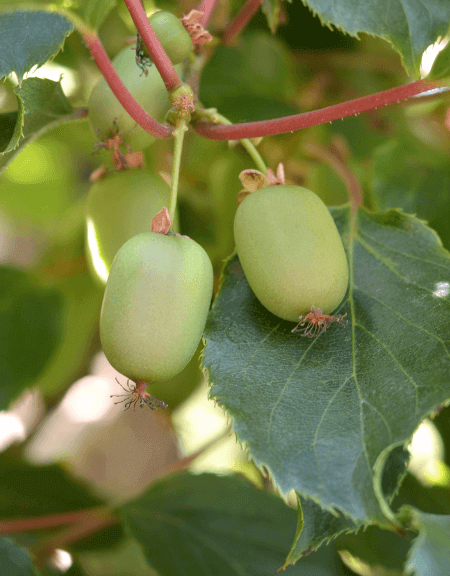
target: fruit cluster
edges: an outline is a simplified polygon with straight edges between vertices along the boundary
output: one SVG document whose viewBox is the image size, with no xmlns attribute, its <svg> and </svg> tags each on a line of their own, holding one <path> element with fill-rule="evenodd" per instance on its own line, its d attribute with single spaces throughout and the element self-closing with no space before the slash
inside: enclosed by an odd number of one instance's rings
<svg viewBox="0 0 450 576">
<path fill-rule="evenodd" d="M 152 218 L 169 204 L 170 190 L 163 180 L 148 170 L 132 170 L 120 165 L 121 170 L 101 178 L 92 185 L 87 204 L 87 241 L 89 266 L 99 281 L 106 284 L 100 322 L 100 336 L 104 352 L 112 365 L 136 384 L 128 385 L 129 398 L 124 407 L 139 403 L 153 407 L 165 405 L 145 393 L 146 384 L 155 380 L 167 380 L 178 374 L 193 356 L 204 331 L 213 291 L 213 267 L 205 250 L 190 238 L 177 234 L 178 226 L 176 219 L 164 231 L 151 231 Z M 328 315 L 343 301 L 348 286 L 348 266 L 345 252 L 339 233 L 327 207 L 314 193 L 304 188 L 284 184 L 284 174 L 280 181 L 272 180 L 250 194 L 246 193 L 235 214 L 234 231 L 237 252 L 247 280 L 256 297 L 268 311 L 284 320 L 309 325 L 302 331 L 305 336 L 315 336 L 333 321 L 342 322 L 343 316 Z M 148 57 L 126 48 L 112 61 L 124 83 L 136 99 L 151 116 L 162 120 L 169 105 L 163 83 L 154 65 L 147 68 Z M 93 90 L 89 105 L 89 119 L 93 130 L 108 139 L 119 133 L 121 141 L 140 150 L 152 142 L 153 137 L 135 123 L 122 108 L 102 78 Z M 178 64 L 188 57 L 192 49 L 191 38 L 179 20 L 167 12 L 157 12 L 149 20 L 172 62 Z M 263 183 L 266 177 L 259 173 Z"/>
</svg>

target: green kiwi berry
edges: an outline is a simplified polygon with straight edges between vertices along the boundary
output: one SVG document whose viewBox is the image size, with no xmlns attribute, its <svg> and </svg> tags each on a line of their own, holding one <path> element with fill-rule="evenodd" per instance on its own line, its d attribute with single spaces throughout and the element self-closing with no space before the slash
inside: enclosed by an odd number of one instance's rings
<svg viewBox="0 0 450 576">
<path fill-rule="evenodd" d="M 187 58 L 192 51 L 193 47 L 191 38 L 180 20 L 172 13 L 165 11 L 160 11 L 154 13 L 149 19 L 155 33 L 173 64 L 178 64 Z"/>
<path fill-rule="evenodd" d="M 138 235 L 126 242 L 117 253 L 112 265 L 105 291 L 100 320 L 100 335 L 104 353 L 113 367 L 131 380 L 147 382 L 170 379 L 181 371 L 193 356 L 203 333 L 212 295 L 213 283 L 213 274 L 211 262 L 202 247 L 190 238 L 149 232 Z"/>
<path fill-rule="evenodd" d="M 234 231 L 237 252 L 247 280 L 257 298 L 272 313 L 285 320 L 297 321 L 299 316 L 307 314 L 313 306 L 328 314 L 340 304 L 346 293 L 348 282 L 348 263 L 341 239 L 329 210 L 319 197 L 309 190 L 295 185 L 276 185 L 260 189 L 247 196 L 239 206 L 235 216 Z"/>
</svg>

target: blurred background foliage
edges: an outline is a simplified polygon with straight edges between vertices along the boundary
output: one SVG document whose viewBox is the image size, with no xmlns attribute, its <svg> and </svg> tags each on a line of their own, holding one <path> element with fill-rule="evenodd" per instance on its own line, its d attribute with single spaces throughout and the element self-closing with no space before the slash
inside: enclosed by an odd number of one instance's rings
<svg viewBox="0 0 450 576">
<path fill-rule="evenodd" d="M 9 411 L 0 414 L 0 446 L 3 450 L 0 477 L 0 502 L 12 494 L 19 471 L 31 484 L 22 485 L 21 499 L 2 509 L 3 516 L 34 515 L 73 508 L 64 493 L 74 495 L 73 509 L 134 495 L 183 454 L 193 452 L 228 425 L 225 415 L 207 399 L 206 385 L 198 365 L 201 345 L 190 364 L 171 382 L 154 384 L 151 393 L 170 404 L 166 413 L 123 413 L 108 397 L 121 391 L 113 378 L 125 383 L 100 354 L 98 321 L 103 289 L 89 274 L 85 252 L 85 205 L 92 171 L 109 161 L 108 153 L 95 147 L 96 139 L 84 119 L 56 128 L 25 148 L 0 177 L 0 257 L 4 269 L 14 268 L 37 284 L 36 291 L 48 290 L 55 304 L 49 315 L 54 320 L 48 354 L 39 353 L 38 372 L 22 378 L 20 386 L 9 380 L 3 408 Z M 330 149 L 359 181 L 369 208 L 399 207 L 429 222 L 450 250 L 450 171 L 449 104 L 444 98 L 429 102 L 400 104 L 294 133 L 265 138 L 258 148 L 272 170 L 283 161 L 288 181 L 312 189 L 331 207 L 347 202 L 347 186 L 329 158 Z M 205 106 L 214 107 L 234 122 L 266 119 L 312 110 L 408 82 L 397 53 L 385 42 L 364 34 L 359 41 L 322 25 L 301 2 L 286 4 L 281 27 L 271 36 L 264 16 L 258 12 L 236 45 L 217 48 L 203 71 L 199 96 Z M 185 139 L 179 193 L 180 231 L 201 243 L 212 259 L 218 285 L 222 261 L 235 250 L 232 229 L 241 170 L 255 167 L 242 147 L 202 139 L 191 129 Z M 413 465 L 397 499 L 408 503 L 408 492 L 420 490 L 422 506 L 427 511 L 437 511 L 450 488 L 450 408 L 443 408 L 434 421 L 429 449 L 420 464 Z M 80 557 L 67 574 L 98 576 L 151 574 L 137 545 L 114 527 L 88 544 L 76 546 Z M 73 107 L 85 106 L 99 73 L 78 33 L 71 34 L 54 60 L 37 71 L 37 75 L 58 80 L 61 73 L 63 89 Z M 265 481 L 231 436 L 194 463 L 197 470 L 238 470 L 261 486 Z M 122 4 L 112 10 L 98 32 L 110 57 L 117 55 L 133 32 L 132 22 Z M 144 151 L 146 167 L 155 172 L 171 173 L 171 141 L 160 141 Z M 208 29 L 219 36 L 241 2 L 220 3 Z M 3 113 L 15 110 L 14 77 L 0 84 L 0 103 Z M 180 3 L 160 2 L 159 7 L 183 14 L 196 6 L 187 0 Z M 352 536 L 337 543 L 357 558 L 360 542 Z M 8 352 L 28 363 L 19 337 Z M 39 305 L 30 323 L 41 326 L 47 300 Z M 17 329 L 17 317 L 2 316 L 5 333 Z M 51 499 L 31 497 L 32 493 L 47 494 L 51 485 Z M 343 560 L 357 572 L 357 565 L 347 558 Z M 81 488 L 74 478 L 79 478 L 88 488 Z M 22 536 L 24 546 L 33 537 Z"/>
</svg>

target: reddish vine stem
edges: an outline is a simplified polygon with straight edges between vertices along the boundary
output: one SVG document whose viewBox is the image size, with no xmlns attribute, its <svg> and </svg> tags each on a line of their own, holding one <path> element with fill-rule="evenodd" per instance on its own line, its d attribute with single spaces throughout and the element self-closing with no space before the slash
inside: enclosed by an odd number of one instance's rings
<svg viewBox="0 0 450 576">
<path fill-rule="evenodd" d="M 145 45 L 164 82 L 166 88 L 170 93 L 180 86 L 182 82 L 172 63 L 163 48 L 155 33 L 141 4 L 140 0 L 124 0 L 128 10 Z"/>
<path fill-rule="evenodd" d="M 250 20 L 257 11 L 263 0 L 247 0 L 245 4 L 232 21 L 226 26 L 223 37 L 223 44 L 230 44 L 237 39 L 240 34 Z"/>
<path fill-rule="evenodd" d="M 197 10 L 204 13 L 199 23 L 205 28 L 207 25 L 211 16 L 213 10 L 218 0 L 201 0 Z"/>
<path fill-rule="evenodd" d="M 162 125 L 147 114 L 129 92 L 118 75 L 111 62 L 98 37 L 92 33 L 85 31 L 83 33 L 84 39 L 97 65 L 114 94 L 127 112 L 138 124 L 148 132 L 157 138 L 163 139 L 172 137 L 173 132 L 173 127 L 166 125 Z"/>
<path fill-rule="evenodd" d="M 0 521 L 0 533 L 6 533 L 32 531 L 49 528 L 79 521 L 84 520 L 88 517 L 98 517 L 99 512 L 104 513 L 104 507 L 96 509 L 95 508 L 83 509 L 67 513 L 42 516 L 37 517 L 19 518 Z"/>
<path fill-rule="evenodd" d="M 310 112 L 269 120 L 237 124 L 226 126 L 213 124 L 206 122 L 198 122 L 192 126 L 201 136 L 214 140 L 235 140 L 247 138 L 254 138 L 286 133 L 321 124 L 378 108 L 384 105 L 393 104 L 439 87 L 440 84 L 420 80 L 415 82 L 324 108 Z"/>
<path fill-rule="evenodd" d="M 303 147 L 307 153 L 321 160 L 330 166 L 341 179 L 344 183 L 347 189 L 352 205 L 352 210 L 355 211 L 363 204 L 363 196 L 360 184 L 358 180 L 354 174 L 340 158 L 330 150 L 313 143 L 308 143 Z"/>
</svg>

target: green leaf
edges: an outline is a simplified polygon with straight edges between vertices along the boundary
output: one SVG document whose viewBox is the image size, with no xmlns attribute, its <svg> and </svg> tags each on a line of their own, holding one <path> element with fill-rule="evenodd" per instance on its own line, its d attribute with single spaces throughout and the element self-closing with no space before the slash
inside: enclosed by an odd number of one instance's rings
<svg viewBox="0 0 450 576">
<path fill-rule="evenodd" d="M 18 111 L 0 115 L 0 174 L 7 166 L 27 144 L 35 140 L 41 135 L 55 127 L 67 122 L 82 118 L 83 110 L 74 110 L 63 93 L 60 82 L 56 82 L 46 79 L 30 78 L 23 81 L 21 85 L 16 87 L 14 91 L 18 101 Z"/>
<path fill-rule="evenodd" d="M 69 511 L 82 509 L 100 505 L 104 502 L 91 494 L 85 487 L 70 477 L 63 469 L 56 465 L 44 466 L 34 466 L 27 463 L 15 460 L 9 452 L 0 455 L 0 518 L 13 518 L 62 513 Z"/>
<path fill-rule="evenodd" d="M 17 397 L 23 389 L 32 384 L 41 373 L 57 345 L 60 336 L 61 326 L 61 300 L 58 294 L 52 290 L 46 290 L 37 286 L 29 274 L 19 270 L 3 266 L 0 270 L 0 345 L 0 409 L 6 409 L 10 401 Z"/>
<path fill-rule="evenodd" d="M 348 294 L 336 312 L 348 314 L 348 327 L 334 325 L 312 340 L 290 333 L 294 325 L 273 316 L 259 303 L 248 285 L 237 257 L 232 256 L 225 266 L 221 287 L 206 325 L 203 365 L 209 372 L 211 393 L 232 417 L 238 440 L 246 446 L 257 465 L 267 467 L 284 494 L 293 489 L 329 509 L 336 508 L 355 520 L 365 522 L 383 517 L 384 499 L 377 487 L 384 462 L 392 449 L 407 442 L 422 419 L 450 397 L 450 363 L 448 327 L 450 323 L 449 288 L 450 258 L 434 232 L 416 219 L 394 210 L 376 214 L 360 209 L 352 229 L 349 208 L 331 210 L 348 253 L 351 277 Z"/>
<path fill-rule="evenodd" d="M 117 0 L 89 0 L 89 2 L 86 2 L 81 5 L 81 11 L 84 18 L 89 25 L 94 29 L 98 29 L 104 21 L 110 12 L 117 4 Z"/>
<path fill-rule="evenodd" d="M 448 30 L 450 19 L 450 4 L 445 0 L 429 0 L 425 3 L 417 1 L 401 0 L 393 3 L 388 0 L 379 0 L 375 2 L 367 2 L 363 5 L 357 0 L 338 0 L 331 3 L 326 0 L 306 0 L 305 3 L 317 14 L 324 25 L 332 25 L 353 36 L 357 36 L 362 32 L 380 37 L 388 41 L 401 56 L 404 67 L 408 73 L 418 78 L 420 74 L 420 64 L 422 55 L 425 49 L 436 41 L 439 36 L 444 36 Z"/>
<path fill-rule="evenodd" d="M 73 31 L 73 25 L 64 17 L 55 13 L 35 10 L 31 11 L 6 12 L 0 15 L 0 79 L 15 71 L 20 84 L 25 73 L 35 66 L 40 67 L 48 60 L 56 55 L 62 46 L 66 37 Z"/>
<path fill-rule="evenodd" d="M 0 538 L 0 560 L 1 572 L 3 576 L 36 576 L 37 573 L 32 563 L 29 553 L 23 548 L 14 544 L 10 539 Z"/>
<path fill-rule="evenodd" d="M 427 514 L 412 508 L 411 512 L 415 521 L 419 528 L 420 532 L 416 539 L 413 542 L 407 563 L 405 567 L 408 574 L 413 574 L 416 576 L 440 576 L 447 573 L 450 565 L 450 515 Z"/>
<path fill-rule="evenodd" d="M 433 151 L 430 157 L 430 149 L 415 142 L 402 138 L 397 140 L 391 140 L 376 149 L 373 159 L 373 188 L 378 207 L 382 209 L 396 208 L 401 207 L 404 211 L 415 214 L 428 222 L 431 227 L 436 230 L 445 246 L 450 250 L 450 228 L 448 224 L 450 217 L 450 167 L 448 163 L 448 158 L 442 158 Z"/>
<path fill-rule="evenodd" d="M 290 546 L 295 528 L 295 511 L 284 504 L 283 500 L 273 494 L 259 490 L 242 478 L 235 476 L 196 475 L 184 473 L 165 478 L 136 500 L 119 507 L 131 534 L 141 545 L 149 563 L 162 576 L 190 576 L 194 574 L 198 576 L 272 576 L 281 565 Z M 304 574 L 297 566 L 289 569 L 292 574 Z"/>
<path fill-rule="evenodd" d="M 332 514 L 331 512 L 324 510 L 315 502 L 298 497 L 299 502 L 297 527 L 293 545 L 283 565 L 284 569 L 298 561 L 299 559 L 308 555 L 325 541 L 328 543 L 331 538 L 344 531 L 354 530 L 358 527 L 351 519 L 347 518 L 340 514 Z"/>
</svg>

